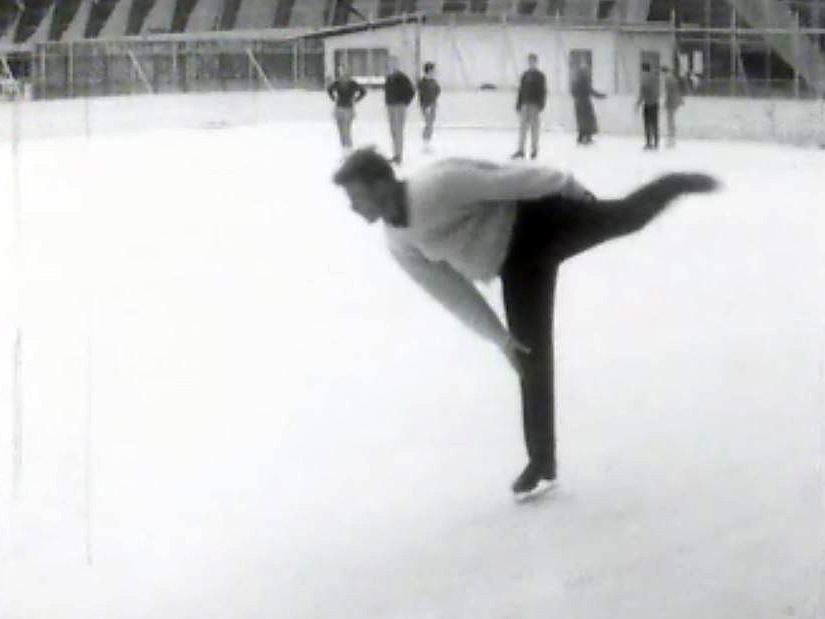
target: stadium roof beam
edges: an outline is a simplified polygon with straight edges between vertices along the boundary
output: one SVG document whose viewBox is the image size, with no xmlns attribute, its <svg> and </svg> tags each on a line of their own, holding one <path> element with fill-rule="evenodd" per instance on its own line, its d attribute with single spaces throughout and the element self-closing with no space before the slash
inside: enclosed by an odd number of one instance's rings
<svg viewBox="0 0 825 619">
<path fill-rule="evenodd" d="M 23 8 L 22 2 L 18 0 L 0 0 L 0 36 L 2 36 L 16 21 Z"/>
<path fill-rule="evenodd" d="M 54 0 L 29 0 L 24 3 L 24 8 L 17 23 L 14 34 L 14 43 L 20 43 L 26 42 L 37 29 L 47 15 Z"/>
<path fill-rule="evenodd" d="M 219 27 L 220 30 L 233 30 L 236 24 L 239 11 L 241 7 L 242 0 L 224 0 L 222 13 L 220 18 Z"/>
<path fill-rule="evenodd" d="M 198 0 L 176 0 L 170 29 L 171 32 L 181 33 L 185 31 L 190 18 Z"/>
<path fill-rule="evenodd" d="M 50 25 L 48 37 L 50 41 L 59 41 L 67 30 L 73 19 L 76 15 L 81 4 L 82 0 L 62 0 L 55 3 L 55 8 Z"/>
<path fill-rule="evenodd" d="M 92 3 L 91 8 L 84 31 L 83 37 L 89 39 L 97 38 L 109 19 L 113 11 L 119 0 L 99 0 Z"/>
<path fill-rule="evenodd" d="M 800 32 L 793 32 L 799 29 L 798 17 L 787 6 L 775 0 L 727 0 L 750 25 L 756 28 L 786 28 L 788 33 L 763 33 L 765 40 L 778 55 L 793 68 L 821 95 L 825 91 L 825 58 L 817 44 Z"/>
<path fill-rule="evenodd" d="M 136 35 L 141 33 L 146 18 L 156 3 L 156 0 L 133 0 L 129 11 L 125 33 L 128 35 Z"/>
</svg>

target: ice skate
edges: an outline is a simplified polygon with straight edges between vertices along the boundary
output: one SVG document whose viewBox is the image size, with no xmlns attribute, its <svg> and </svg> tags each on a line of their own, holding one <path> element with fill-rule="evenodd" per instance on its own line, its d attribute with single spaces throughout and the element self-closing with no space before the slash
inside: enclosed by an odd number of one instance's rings
<svg viewBox="0 0 825 619">
<path fill-rule="evenodd" d="M 557 487 L 557 482 L 555 478 L 550 476 L 531 464 L 530 463 L 513 483 L 511 487 L 516 501 L 524 501 L 539 497 L 553 490 Z"/>
</svg>

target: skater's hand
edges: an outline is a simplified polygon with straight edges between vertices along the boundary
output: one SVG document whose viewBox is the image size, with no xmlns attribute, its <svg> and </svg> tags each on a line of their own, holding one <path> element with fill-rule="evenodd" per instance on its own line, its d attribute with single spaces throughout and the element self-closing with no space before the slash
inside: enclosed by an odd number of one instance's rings
<svg viewBox="0 0 825 619">
<path fill-rule="evenodd" d="M 524 356 L 529 355 L 531 351 L 530 348 L 525 345 L 511 335 L 504 344 L 502 350 L 513 368 L 520 377 L 524 374 Z"/>
</svg>

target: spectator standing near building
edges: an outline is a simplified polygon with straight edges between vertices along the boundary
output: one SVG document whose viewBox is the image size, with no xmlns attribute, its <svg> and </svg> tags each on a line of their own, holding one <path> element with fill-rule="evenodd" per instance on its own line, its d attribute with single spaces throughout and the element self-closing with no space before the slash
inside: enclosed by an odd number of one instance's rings
<svg viewBox="0 0 825 619">
<path fill-rule="evenodd" d="M 423 65 L 423 76 L 418 83 L 418 92 L 419 102 L 424 122 L 424 127 L 422 136 L 424 144 L 424 152 L 430 152 L 430 144 L 432 139 L 437 109 L 437 104 L 441 89 L 439 84 L 435 76 L 435 63 L 428 62 Z"/>
<path fill-rule="evenodd" d="M 554 429 L 553 334 L 554 297 L 559 266 L 567 259 L 610 240 L 640 231 L 682 194 L 711 191 L 716 181 L 703 174 L 669 174 L 643 185 L 622 199 L 598 200 L 571 176 L 556 169 L 451 158 L 431 164 L 403 180 L 398 179 L 388 161 L 371 149 L 360 149 L 347 158 L 334 176 L 334 182 L 345 189 L 353 210 L 369 223 L 383 221 L 391 254 L 410 277 L 451 313 L 480 336 L 496 345 L 520 377 L 523 424 L 528 464 L 511 486 L 518 499 L 552 487 L 557 477 L 555 433 Z M 507 328 L 473 282 L 501 278 Z"/>
<path fill-rule="evenodd" d="M 660 95 L 659 76 L 653 72 L 649 63 L 643 63 L 640 84 L 639 96 L 636 103 L 636 108 L 642 107 L 645 138 L 645 150 L 659 149 L 659 103 Z"/>
<path fill-rule="evenodd" d="M 541 114 L 546 104 L 547 92 L 547 84 L 546 77 L 542 71 L 538 69 L 538 56 L 534 53 L 529 53 L 527 59 L 529 68 L 521 75 L 516 104 L 516 110 L 519 115 L 519 134 L 517 151 L 512 155 L 512 159 L 523 159 L 525 155 L 526 138 L 529 129 L 531 137 L 531 147 L 530 158 L 535 159 L 538 155 L 541 124 Z"/>
<path fill-rule="evenodd" d="M 665 76 L 664 81 L 664 88 L 665 92 L 664 103 L 666 113 L 667 133 L 667 140 L 666 144 L 669 148 L 675 146 L 676 132 L 676 125 L 675 118 L 676 112 L 683 103 L 682 87 L 678 76 L 672 71 L 665 66 L 661 69 Z"/>
<path fill-rule="evenodd" d="M 409 78 L 399 67 L 397 58 L 390 57 L 387 64 L 388 70 L 385 81 L 384 90 L 393 149 L 393 156 L 391 161 L 396 164 L 402 163 L 403 155 L 404 129 L 406 118 L 406 111 L 415 96 L 415 87 Z"/>
<path fill-rule="evenodd" d="M 577 144 L 588 145 L 592 143 L 592 137 L 599 131 L 593 103 L 592 97 L 603 98 L 607 96 L 592 88 L 591 71 L 588 63 L 582 63 L 578 69 L 571 85 L 571 93 L 573 97 L 577 128 Z"/>
<path fill-rule="evenodd" d="M 352 126 L 355 115 L 354 105 L 366 96 L 366 89 L 352 78 L 347 65 L 340 65 L 337 79 L 330 84 L 327 89 L 328 94 L 335 104 L 334 109 L 334 116 L 338 130 L 342 148 L 346 151 L 352 149 Z"/>
</svg>

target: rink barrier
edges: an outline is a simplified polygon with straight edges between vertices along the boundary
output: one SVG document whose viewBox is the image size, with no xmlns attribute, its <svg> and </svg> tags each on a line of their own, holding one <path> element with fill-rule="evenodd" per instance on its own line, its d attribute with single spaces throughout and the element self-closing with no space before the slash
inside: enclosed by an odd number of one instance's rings
<svg viewBox="0 0 825 619">
<path fill-rule="evenodd" d="M 9 141 L 13 106 L 18 106 L 22 139 L 79 136 L 84 134 L 87 118 L 91 135 L 136 132 L 154 129 L 233 127 L 285 122 L 331 122 L 331 103 L 325 93 L 313 90 L 285 90 L 272 92 L 209 93 L 112 97 L 47 101 L 15 101 L 0 105 L 0 139 Z M 762 100 L 716 97 L 687 97 L 677 116 L 677 131 L 681 138 L 751 140 L 804 145 L 825 144 L 825 100 L 766 99 Z M 517 125 L 513 91 L 447 91 L 439 103 L 437 126 L 443 129 L 515 129 Z M 630 96 L 612 96 L 607 99 L 594 101 L 601 133 L 608 135 L 640 135 L 642 130 L 641 114 L 635 109 L 635 98 Z M 570 132 L 575 128 L 572 100 L 566 95 L 550 96 L 543 118 L 544 130 Z M 357 108 L 357 123 L 387 121 L 381 92 L 371 92 Z M 418 126 L 422 120 L 414 103 L 408 115 L 410 126 Z M 664 113 L 662 109 L 661 127 L 664 133 Z"/>
</svg>

